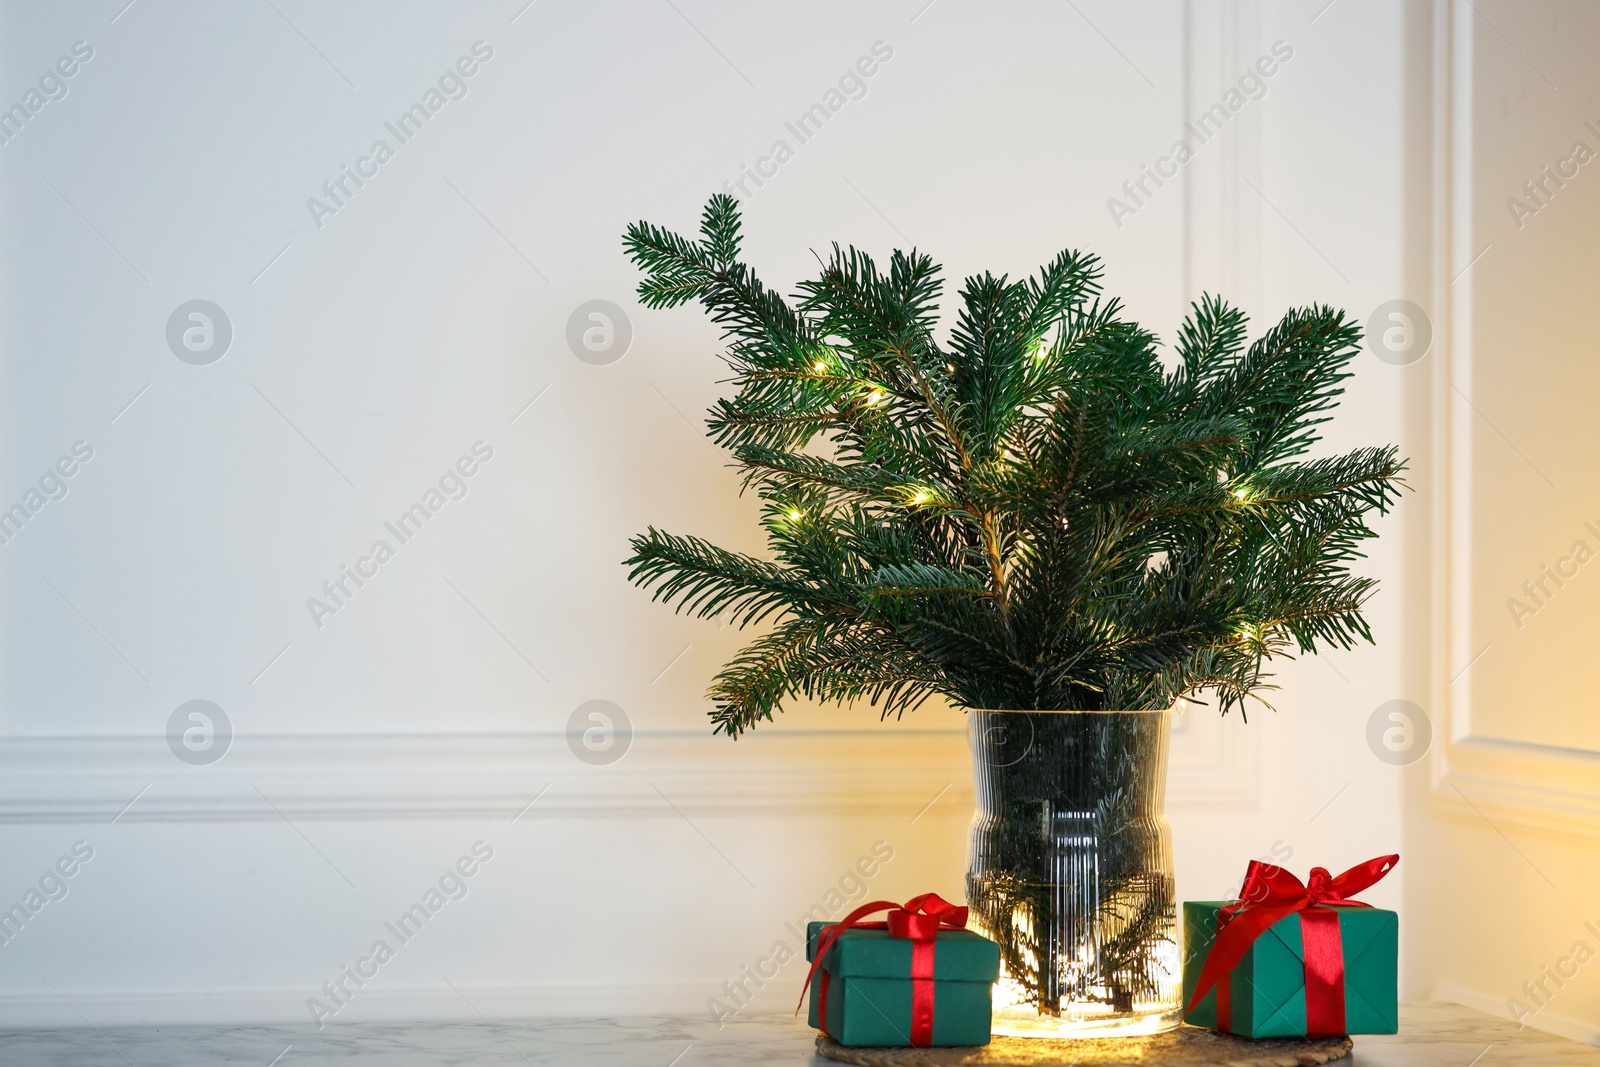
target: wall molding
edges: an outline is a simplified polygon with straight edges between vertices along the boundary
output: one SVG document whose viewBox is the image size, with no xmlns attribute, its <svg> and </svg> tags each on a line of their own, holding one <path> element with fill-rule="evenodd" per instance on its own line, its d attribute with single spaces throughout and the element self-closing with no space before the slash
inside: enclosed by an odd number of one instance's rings
<svg viewBox="0 0 1600 1067">
<path fill-rule="evenodd" d="M 973 796 L 966 736 L 963 730 L 911 730 L 886 727 L 880 731 L 774 731 L 733 741 L 699 732 L 636 734 L 624 758 L 609 766 L 587 766 L 573 755 L 563 734 L 293 735 L 237 736 L 223 760 L 201 768 L 177 760 L 160 737 L 61 737 L 0 739 L 0 824 L 61 823 L 492 818 L 675 817 L 675 810 L 706 816 L 849 814 L 865 811 L 917 814 L 934 802 L 970 812 Z M 1257 798 L 1253 734 L 1242 744 L 1219 729 L 1186 723 L 1174 734 L 1167 803 L 1174 810 L 1254 808 Z"/>
<path fill-rule="evenodd" d="M 921 810 L 944 784 L 970 794 L 970 771 L 955 758 L 965 752 L 964 736 L 948 732 L 896 730 L 879 733 L 791 732 L 731 741 L 699 733 L 637 733 L 624 757 L 610 766 L 590 766 L 574 757 L 563 734 L 292 735 L 236 736 L 226 757 L 211 766 L 194 767 L 177 760 L 160 737 L 50 738 L 0 741 L 0 822 L 136 822 L 494 818 L 561 818 L 673 815 L 675 808 L 703 816 Z"/>
<path fill-rule="evenodd" d="M 1432 542 L 1431 681 L 1434 744 L 1430 764 L 1433 808 L 1441 813 L 1467 820 L 1488 819 L 1496 826 L 1582 841 L 1600 840 L 1600 753 L 1534 746 L 1472 733 L 1472 649 L 1468 626 L 1473 552 L 1470 523 L 1474 477 L 1469 408 L 1457 385 L 1470 394 L 1473 368 L 1473 274 L 1462 270 L 1477 253 L 1472 227 L 1473 42 L 1478 28 L 1471 0 L 1436 0 L 1433 9 L 1433 206 L 1430 274 L 1435 337 L 1430 389 L 1433 508 L 1430 517 Z"/>
<path fill-rule="evenodd" d="M 1167 805 L 1169 812 L 1210 811 L 1259 811 L 1261 788 L 1260 753 L 1260 730 L 1249 728 L 1232 729 L 1232 723 L 1216 713 L 1213 706 L 1190 705 L 1182 715 L 1175 716 L 1168 770 Z"/>
<path fill-rule="evenodd" d="M 1260 189 L 1263 153 L 1263 117 L 1259 108 L 1246 108 L 1184 168 L 1184 299 L 1193 300 L 1203 291 L 1228 293 L 1230 301 L 1254 314 L 1260 302 L 1262 252 L 1261 201 L 1247 182 Z M 1190 121 L 1216 100 L 1263 51 L 1259 5 L 1245 0 L 1186 0 L 1183 121 Z"/>
</svg>

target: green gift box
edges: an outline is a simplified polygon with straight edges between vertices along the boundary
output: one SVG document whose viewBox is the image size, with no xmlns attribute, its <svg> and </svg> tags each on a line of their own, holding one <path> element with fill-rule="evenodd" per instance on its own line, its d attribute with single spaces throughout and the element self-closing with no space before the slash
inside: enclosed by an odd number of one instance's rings
<svg viewBox="0 0 1600 1067">
<path fill-rule="evenodd" d="M 846 1046 L 912 1046 L 915 981 L 911 976 L 915 941 L 891 935 L 888 930 L 856 927 L 844 930 L 829 948 L 811 980 L 809 1024 Z M 970 930 L 940 929 L 932 942 L 932 1025 L 928 1046 L 972 1046 L 989 1044 L 993 984 L 998 978 L 999 946 Z M 807 928 L 807 960 L 814 960 L 820 933 L 829 923 L 812 921 Z"/>
<path fill-rule="evenodd" d="M 1231 1033 L 1253 1038 L 1302 1037 L 1307 1034 L 1307 1003 L 1301 914 L 1295 911 L 1272 924 L 1250 946 L 1240 962 L 1223 981 L 1229 983 Z M 1398 922 L 1396 913 L 1374 907 L 1328 907 L 1336 914 L 1344 964 L 1344 1013 L 1347 1034 L 1393 1034 L 1397 1032 L 1397 982 Z M 1219 910 L 1233 902 L 1193 901 L 1183 903 L 1184 950 L 1183 1003 L 1188 1006 L 1217 933 Z M 1213 988 L 1184 1017 L 1185 1023 L 1216 1029 L 1218 989 Z"/>
</svg>

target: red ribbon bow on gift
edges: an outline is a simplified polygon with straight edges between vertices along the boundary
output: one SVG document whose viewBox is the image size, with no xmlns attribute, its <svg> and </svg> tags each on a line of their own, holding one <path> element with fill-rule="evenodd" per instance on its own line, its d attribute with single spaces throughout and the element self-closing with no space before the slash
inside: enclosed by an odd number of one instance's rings
<svg viewBox="0 0 1600 1067">
<path fill-rule="evenodd" d="M 934 1009 L 933 979 L 936 937 L 940 929 L 965 929 L 969 908 L 952 905 L 933 892 L 913 897 L 902 906 L 890 901 L 871 902 L 858 907 L 838 923 L 826 926 L 820 931 L 812 963 L 796 1011 L 797 1015 L 825 955 L 844 931 L 851 929 L 887 929 L 891 937 L 913 940 L 911 976 L 913 984 L 912 1021 L 910 1043 L 914 1048 L 930 1046 Z M 816 1000 L 819 1029 L 827 1034 L 826 1013 L 830 974 L 823 970 Z M 881 911 L 889 911 L 885 921 L 862 922 L 863 917 Z"/>
<path fill-rule="evenodd" d="M 1218 930 L 1186 1010 L 1191 1011 L 1214 986 L 1217 990 L 1217 1029 L 1231 1030 L 1230 974 L 1258 938 L 1286 915 L 1300 913 L 1306 992 L 1307 1036 L 1332 1036 L 1345 1034 L 1344 960 L 1337 915 L 1332 906 L 1371 907 L 1350 897 L 1376 883 L 1398 863 L 1398 854 L 1375 858 L 1332 877 L 1324 867 L 1312 868 L 1309 887 L 1283 868 L 1251 860 L 1238 900 L 1218 912 Z"/>
</svg>

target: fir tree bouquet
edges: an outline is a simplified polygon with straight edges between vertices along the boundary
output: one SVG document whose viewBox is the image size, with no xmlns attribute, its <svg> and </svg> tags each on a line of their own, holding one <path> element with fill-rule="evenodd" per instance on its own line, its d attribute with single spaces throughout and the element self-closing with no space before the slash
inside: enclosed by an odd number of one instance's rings
<svg viewBox="0 0 1600 1067">
<path fill-rule="evenodd" d="M 1177 1025 L 1175 910 L 1169 835 L 1161 809 L 1167 720 L 1144 712 L 1211 697 L 1224 713 L 1271 686 L 1264 665 L 1273 658 L 1372 639 L 1361 610 L 1375 583 L 1349 570 L 1372 531 L 1366 520 L 1396 501 L 1402 464 L 1391 446 L 1309 459 L 1361 337 L 1355 323 L 1328 306 L 1294 309 L 1251 344 L 1242 313 L 1209 296 L 1194 305 L 1167 365 L 1153 336 L 1101 296 L 1096 258 L 1067 250 L 1021 281 L 984 273 L 964 281 L 952 330 L 939 337 L 940 270 L 925 253 L 895 251 L 883 270 L 864 252 L 836 247 L 789 300 L 764 285 L 740 259 L 740 215 L 733 199 L 718 195 L 706 206 L 697 240 L 642 222 L 627 229 L 624 247 L 644 272 L 640 300 L 656 309 L 698 300 L 723 331 L 734 393 L 711 409 L 708 427 L 760 500 L 770 554 L 764 559 L 652 528 L 631 542 L 630 577 L 682 611 L 764 628 L 711 685 L 713 728 L 736 738 L 798 697 L 871 704 L 896 717 L 935 696 L 970 712 L 978 802 L 966 890 L 976 924 L 1001 944 L 1003 1001 L 1029 1016 L 1006 1033 L 1034 1033 L 1062 1023 L 1157 1028 Z"/>
<path fill-rule="evenodd" d="M 1198 301 L 1177 337 L 1175 366 L 1164 367 L 1156 338 L 1101 297 L 1097 258 L 1066 250 L 1029 279 L 975 275 L 964 282 L 949 340 L 936 337 L 941 271 L 925 253 L 894 251 L 884 271 L 864 252 L 838 247 L 790 301 L 764 285 L 740 258 L 740 214 L 733 198 L 717 195 L 705 207 L 698 241 L 641 221 L 627 229 L 624 247 L 645 274 L 638 295 L 652 309 L 698 300 L 724 332 L 735 393 L 712 408 L 707 426 L 761 500 L 770 559 L 652 528 L 631 542 L 630 578 L 686 613 L 769 627 L 718 675 L 709 692 L 714 730 L 737 737 L 796 697 L 866 702 L 896 716 L 936 695 L 964 709 L 1154 709 L 1211 693 L 1224 713 L 1271 686 L 1262 666 L 1272 657 L 1372 639 L 1360 609 L 1376 584 L 1349 571 L 1371 529 L 1366 518 L 1396 501 L 1403 466 L 1392 446 L 1304 459 L 1336 401 L 1361 336 L 1357 324 L 1329 306 L 1296 309 L 1248 346 L 1244 315 L 1211 296 Z"/>
</svg>

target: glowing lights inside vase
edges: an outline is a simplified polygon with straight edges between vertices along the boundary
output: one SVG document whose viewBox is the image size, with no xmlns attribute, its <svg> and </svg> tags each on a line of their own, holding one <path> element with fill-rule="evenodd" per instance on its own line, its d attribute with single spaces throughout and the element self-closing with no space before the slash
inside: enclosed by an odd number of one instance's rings
<svg viewBox="0 0 1600 1067">
<path fill-rule="evenodd" d="M 1030 999 L 1027 990 L 1003 970 L 993 992 L 992 1033 L 1005 1036 L 1047 1038 L 1087 1038 L 1149 1035 L 1176 1028 L 1181 1023 L 1181 1010 L 1171 997 L 1155 1000 L 1135 1000 L 1124 1010 L 1118 1010 L 1109 999 L 1062 1003 L 1059 1015 L 1042 1014 Z M 1177 946 L 1168 941 L 1154 949 L 1159 962 L 1175 980 L 1178 972 L 1179 958 Z M 1082 961 L 1074 961 L 1073 971 L 1082 968 Z"/>
</svg>

